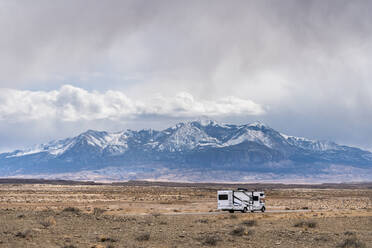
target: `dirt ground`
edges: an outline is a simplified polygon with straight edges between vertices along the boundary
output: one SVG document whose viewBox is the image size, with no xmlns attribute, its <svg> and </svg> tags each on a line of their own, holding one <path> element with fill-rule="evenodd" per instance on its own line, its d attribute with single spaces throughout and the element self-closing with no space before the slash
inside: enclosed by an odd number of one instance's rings
<svg viewBox="0 0 372 248">
<path fill-rule="evenodd" d="M 0 247 L 181 247 L 326 247 L 372 247 L 372 189 L 274 189 L 266 190 L 267 213 L 236 213 L 232 214 L 217 211 L 216 192 L 218 188 L 208 187 L 123 186 L 103 185 L 59 185 L 37 184 L 1 184 L 0 189 Z"/>
</svg>

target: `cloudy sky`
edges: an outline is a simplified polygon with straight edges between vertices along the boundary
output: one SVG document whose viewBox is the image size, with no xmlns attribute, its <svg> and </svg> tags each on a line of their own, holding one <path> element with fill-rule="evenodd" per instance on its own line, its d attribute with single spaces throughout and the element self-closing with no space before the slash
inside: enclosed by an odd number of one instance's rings
<svg viewBox="0 0 372 248">
<path fill-rule="evenodd" d="M 0 151 L 6 151 L 77 134 L 87 129 L 118 131 L 129 128 L 165 128 L 181 120 L 195 119 L 204 116 L 223 122 L 244 123 L 259 120 L 284 133 L 318 139 L 327 139 L 372 150 L 372 5 L 371 1 L 295 0 L 190 1 L 164 0 L 146 1 L 102 1 L 88 0 L 42 1 L 0 0 Z"/>
</svg>

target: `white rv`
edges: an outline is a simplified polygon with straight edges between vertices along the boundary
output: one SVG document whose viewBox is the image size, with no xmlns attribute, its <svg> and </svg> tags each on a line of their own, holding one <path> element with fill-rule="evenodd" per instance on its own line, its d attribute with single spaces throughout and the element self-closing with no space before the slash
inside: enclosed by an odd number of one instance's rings
<svg viewBox="0 0 372 248">
<path fill-rule="evenodd" d="M 266 208 L 265 205 L 265 193 L 262 191 L 248 191 L 245 189 L 240 188 L 237 190 L 221 190 L 217 192 L 218 204 L 218 210 L 229 211 L 231 214 L 235 211 L 247 212 L 248 211 L 254 212 L 255 211 L 260 211 L 264 212 Z"/>
</svg>

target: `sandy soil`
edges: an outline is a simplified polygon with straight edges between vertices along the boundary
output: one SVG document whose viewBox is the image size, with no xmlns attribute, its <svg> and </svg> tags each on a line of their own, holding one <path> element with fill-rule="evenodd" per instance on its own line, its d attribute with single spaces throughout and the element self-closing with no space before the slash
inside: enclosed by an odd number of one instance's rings
<svg viewBox="0 0 372 248">
<path fill-rule="evenodd" d="M 216 188 L 202 187 L 160 187 L 93 185 L 73 185 L 5 184 L 0 186 L 0 247 L 202 247 L 206 246 L 219 247 L 372 247 L 372 189 L 279 189 L 266 191 L 267 210 L 285 210 L 289 212 L 241 213 L 232 214 L 216 211 Z M 290 211 L 299 210 L 304 212 Z"/>
</svg>

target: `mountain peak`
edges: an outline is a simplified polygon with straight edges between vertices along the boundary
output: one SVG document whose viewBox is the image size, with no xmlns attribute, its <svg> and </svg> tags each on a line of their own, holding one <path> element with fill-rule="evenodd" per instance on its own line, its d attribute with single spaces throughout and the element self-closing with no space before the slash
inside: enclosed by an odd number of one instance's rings
<svg viewBox="0 0 372 248">
<path fill-rule="evenodd" d="M 56 141 L 27 150 L 4 154 L 0 158 L 0 175 L 14 175 L 19 172 L 26 173 L 51 173 L 102 169 L 103 173 L 107 166 L 121 168 L 125 175 L 132 175 L 154 173 L 155 168 L 160 168 L 160 174 L 171 170 L 182 177 L 184 170 L 195 170 L 196 174 L 207 175 L 210 170 L 212 176 L 214 171 L 223 171 L 222 175 L 233 172 L 235 176 L 245 172 L 248 176 L 252 173 L 277 173 L 285 175 L 287 173 L 315 173 L 326 173 L 330 170 L 334 170 L 333 165 L 352 166 L 363 170 L 372 166 L 372 153 L 356 148 L 338 145 L 334 143 L 307 139 L 281 134 L 260 121 L 240 125 L 228 124 L 224 125 L 210 119 L 202 119 L 179 123 L 173 127 L 160 131 L 149 129 L 145 129 L 138 131 L 107 132 L 103 131 L 89 130 L 75 137 Z"/>
<path fill-rule="evenodd" d="M 253 122 L 248 124 L 248 126 L 253 127 L 263 128 L 264 127 L 269 128 L 269 126 L 263 122 L 261 121 L 255 121 Z"/>
<path fill-rule="evenodd" d="M 214 120 L 208 119 L 198 119 L 189 121 L 181 122 L 180 122 L 171 127 L 170 129 L 174 129 L 173 130 L 181 128 L 187 126 L 195 128 L 211 126 L 220 126 L 219 123 Z"/>
<path fill-rule="evenodd" d="M 202 126 L 215 126 L 220 124 L 216 121 L 212 119 L 206 118 L 201 118 L 197 119 L 194 121 L 191 122 L 196 122 L 200 124 Z"/>
<path fill-rule="evenodd" d="M 88 130 L 80 134 L 81 135 L 94 135 L 92 136 L 97 135 L 103 133 L 105 133 L 105 131 L 100 131 L 89 129 Z"/>
</svg>

